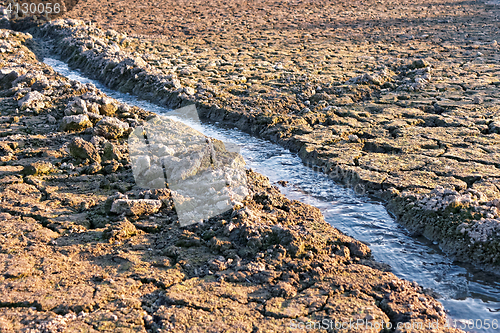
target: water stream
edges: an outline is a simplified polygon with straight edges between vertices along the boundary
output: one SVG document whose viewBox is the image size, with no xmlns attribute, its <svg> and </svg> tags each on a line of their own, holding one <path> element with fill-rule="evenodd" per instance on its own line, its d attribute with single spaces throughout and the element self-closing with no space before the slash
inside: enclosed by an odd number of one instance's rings
<svg viewBox="0 0 500 333">
<path fill-rule="evenodd" d="M 44 62 L 52 67 L 62 75 L 86 84 L 91 83 L 109 96 L 129 105 L 134 105 L 156 113 L 169 115 L 212 137 L 239 145 L 248 167 L 268 177 L 272 183 L 282 180 L 289 181 L 288 186 L 279 188 L 288 197 L 318 207 L 324 215 L 327 222 L 346 234 L 369 244 L 375 259 L 391 265 L 393 274 L 406 280 L 415 281 L 425 288 L 430 288 L 441 295 L 440 301 L 445 308 L 451 320 L 456 320 L 457 327 L 472 332 L 499 332 L 500 328 L 495 329 L 492 324 L 495 320 L 500 326 L 500 281 L 488 274 L 469 267 L 459 266 L 442 253 L 437 246 L 424 238 L 413 237 L 390 216 L 382 203 L 367 197 L 357 195 L 351 190 L 339 186 L 325 175 L 305 166 L 297 155 L 271 142 L 248 135 L 235 128 L 228 128 L 210 123 L 200 123 L 192 119 L 185 119 L 171 110 L 139 99 L 135 96 L 111 90 L 99 82 L 86 77 L 78 71 L 70 69 L 64 62 L 47 57 Z M 474 325 L 466 326 L 464 320 L 474 320 Z M 489 321 L 490 329 L 484 328 Z"/>
</svg>

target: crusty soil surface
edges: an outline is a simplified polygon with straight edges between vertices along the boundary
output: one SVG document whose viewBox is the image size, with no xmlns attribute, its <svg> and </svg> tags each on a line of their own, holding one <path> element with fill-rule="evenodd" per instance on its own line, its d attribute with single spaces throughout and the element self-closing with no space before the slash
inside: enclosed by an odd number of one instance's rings
<svg viewBox="0 0 500 333">
<path fill-rule="evenodd" d="M 138 188 L 134 181 L 126 141 L 128 132 L 154 115 L 139 109 L 128 107 L 106 97 L 94 87 L 63 78 L 38 60 L 25 44 L 33 46 L 28 35 L 0 29 L 0 42 L 5 51 L 0 58 L 0 332 L 287 332 L 324 319 L 347 324 L 351 322 L 432 322 L 444 326 L 445 314 L 442 306 L 418 286 L 381 270 L 384 266 L 373 261 L 367 246 L 343 234 L 325 222 L 318 209 L 286 198 L 264 177 L 251 171 L 247 172 L 250 195 L 232 210 L 199 224 L 181 228 L 178 223 L 170 191 Z M 120 200 L 130 205 L 131 210 L 116 211 L 113 204 Z M 444 332 L 456 332 L 452 329 L 439 329 Z M 379 332 L 379 328 L 362 331 Z"/>
<path fill-rule="evenodd" d="M 152 99 L 171 107 L 196 102 L 204 117 L 236 125 L 241 129 L 275 141 L 297 152 L 307 163 L 317 165 L 333 178 L 355 188 L 357 192 L 376 195 L 388 200 L 388 207 L 409 230 L 439 242 L 441 248 L 458 259 L 496 272 L 500 263 L 500 34 L 499 27 L 500 7 L 479 1 L 435 0 L 394 1 L 100 1 L 81 1 L 68 16 L 94 24 L 71 42 L 64 40 L 56 46 L 74 66 L 87 67 L 87 71 L 114 87 Z M 117 50 L 139 60 L 125 68 L 125 74 L 106 70 L 107 60 L 120 62 L 123 58 L 113 55 Z M 132 77 L 143 70 L 155 77 L 166 77 L 167 83 L 152 86 L 141 77 Z M 103 45 L 109 45 L 108 60 L 101 57 Z M 102 41 L 101 45 L 90 39 L 89 34 Z M 59 37 L 72 35 L 67 28 Z M 134 73 L 129 66 L 143 68 Z M 83 58 L 75 55 L 88 50 Z M 94 27 L 103 27 L 99 34 Z"/>
</svg>

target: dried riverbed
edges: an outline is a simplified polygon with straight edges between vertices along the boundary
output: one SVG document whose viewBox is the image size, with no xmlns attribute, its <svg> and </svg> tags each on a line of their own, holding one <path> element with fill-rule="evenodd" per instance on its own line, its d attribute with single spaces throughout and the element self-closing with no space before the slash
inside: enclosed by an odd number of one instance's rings
<svg viewBox="0 0 500 333">
<path fill-rule="evenodd" d="M 480 2 L 399 1 L 395 3 L 350 1 L 341 5 L 322 1 L 308 2 L 286 1 L 280 4 L 265 2 L 189 2 L 181 6 L 163 0 L 157 13 L 155 2 L 110 1 L 103 3 L 91 0 L 80 4 L 71 15 L 95 22 L 86 26 L 78 21 L 59 21 L 33 32 L 52 40 L 49 44 L 69 62 L 122 91 L 130 92 L 173 108 L 196 102 L 203 116 L 270 139 L 300 154 L 302 160 L 319 165 L 331 177 L 355 188 L 359 192 L 376 195 L 388 201 L 388 208 L 413 232 L 437 241 L 441 248 L 459 259 L 492 271 L 498 270 L 499 260 L 498 226 L 499 94 L 498 7 Z M 114 110 L 105 99 L 91 100 L 88 120 L 75 112 L 76 118 L 62 121 L 60 104 L 58 113 L 45 118 L 24 114 L 4 118 L 10 127 L 28 134 L 52 131 L 63 123 L 66 130 L 78 130 L 78 126 L 93 127 L 80 135 L 89 142 L 93 133 L 102 136 L 110 128 L 122 135 L 129 129 L 114 121 L 97 124 L 104 115 L 112 115 Z M 71 304 L 60 290 L 58 306 L 41 308 L 38 296 L 6 304 L 5 327 L 28 327 L 22 321 L 37 317 L 41 322 L 29 325 L 43 331 L 45 325 L 84 325 L 70 313 L 78 308 L 59 304 Z M 125 148 L 112 137 L 121 154 L 97 139 L 92 143 L 100 155 L 106 153 L 116 157 L 79 166 L 78 172 L 89 173 L 96 179 L 110 172 L 102 181 L 103 187 L 126 193 L 134 190 L 121 186 L 110 174 L 118 171 L 119 177 L 126 177 Z M 115 329 L 112 322 L 128 311 L 102 301 L 92 308 L 87 324 L 98 330 Z M 140 278 L 141 285 L 135 293 L 142 303 L 129 313 L 144 310 L 144 327 L 154 329 L 149 317 L 157 309 L 145 303 L 142 284 L 158 284 Z M 127 218 L 142 236 L 137 245 L 160 228 L 144 218 Z M 198 311 L 220 309 L 195 302 L 180 306 L 187 312 L 171 314 L 181 322 Z M 8 136 L 2 160 L 9 165 L 24 148 Z M 73 228 L 58 228 L 37 217 L 41 212 L 27 204 L 35 221 L 66 237 Z M 34 109 L 52 108 L 52 103 L 33 93 L 23 101 L 33 103 Z M 14 90 L 14 99 L 23 99 L 27 93 L 44 89 L 21 82 L 22 91 Z M 60 169 L 71 170 L 72 159 L 61 151 L 59 156 L 49 156 L 54 165 L 66 158 Z M 30 185 L 29 170 L 54 170 L 46 163 L 26 169 L 23 182 Z M 40 257 L 26 255 L 28 267 L 44 267 Z M 20 305 L 52 310 L 45 313 L 11 309 Z M 95 227 L 84 218 L 71 223 L 84 226 L 89 236 Z M 258 308 L 263 323 L 271 318 L 284 318 Z M 60 284 L 51 279 L 47 290 L 68 288 L 65 280 Z M 132 118 L 139 122 L 147 115 L 135 109 Z M 11 183 L 19 170 L 9 170 L 6 175 Z M 9 283 L 25 276 L 3 275 Z M 14 44 L 8 41 L 1 46 L 10 53 Z M 132 200 L 141 199 L 143 194 L 128 193 Z M 103 283 L 96 278 L 94 296 Z M 252 299 L 244 306 L 266 303 Z M 130 119 L 126 122 L 130 128 L 138 124 Z M 117 107 L 118 115 L 130 112 Z M 37 153 L 20 157 L 40 158 Z M 39 52 L 44 50 L 32 43 L 31 47 Z M 89 190 L 83 189 L 77 195 L 87 195 Z M 86 211 L 88 199 L 79 210 Z M 54 271 L 55 279 L 65 273 Z M 84 274 L 78 285 L 90 277 Z M 98 25 L 116 30 L 96 29 Z M 40 189 L 42 201 L 48 196 Z M 53 315 L 66 314 L 67 320 Z M 137 330 L 143 329 L 138 318 Z M 106 230 L 113 235 L 111 224 Z M 75 186 L 67 186 L 73 194 Z M 20 125 L 15 119 L 25 119 Z"/>
<path fill-rule="evenodd" d="M 2 332 L 111 331 L 133 332 L 186 331 L 219 332 L 223 330 L 265 332 L 281 332 L 290 330 L 290 320 L 349 319 L 404 321 L 437 321 L 444 327 L 445 314 L 441 305 L 418 286 L 376 269 L 367 246 L 343 234 L 325 222 L 318 209 L 286 198 L 262 176 L 251 171 L 247 173 L 251 193 L 241 206 L 198 225 L 182 228 L 178 225 L 169 190 L 145 190 L 135 186 L 125 140 L 131 130 L 153 115 L 138 108 L 131 108 L 107 97 L 94 87 L 66 79 L 39 61 L 24 44 L 31 44 L 31 36 L 2 29 L 0 37 L 7 51 L 1 54 L 0 100 L 1 106 L 0 231 L 0 327 Z"/>
<path fill-rule="evenodd" d="M 220 27 L 220 35 L 200 31 L 211 20 L 197 21 L 193 25 L 200 33 L 184 39 L 164 30 L 164 39 L 128 36 L 121 32 L 99 29 L 96 24 L 85 24 L 81 21 L 55 21 L 34 31 L 45 38 L 64 59 L 120 91 L 129 92 L 173 108 L 195 102 L 202 117 L 234 125 L 241 129 L 270 139 L 299 154 L 304 161 L 317 165 L 333 179 L 353 187 L 359 192 L 374 195 L 388 201 L 387 208 L 415 235 L 421 234 L 438 243 L 443 250 L 457 259 L 496 272 L 500 263 L 500 149 L 498 87 L 500 70 L 497 31 L 493 23 L 497 19 L 498 7 L 477 3 L 461 3 L 438 4 L 432 1 L 400 3 L 389 13 L 375 6 L 372 15 L 381 14 L 376 21 L 356 20 L 351 24 L 322 24 L 318 27 L 299 24 L 294 31 L 279 27 L 262 26 L 255 32 L 234 34 L 243 23 L 235 19 L 236 13 L 230 10 L 231 29 Z M 401 20 L 412 25 L 399 24 L 397 32 L 381 36 L 379 22 L 390 22 L 403 9 L 416 22 Z M 357 4 L 355 13 L 361 15 L 363 3 Z M 333 8 L 323 4 L 326 8 L 344 13 L 338 5 Z M 334 33 L 350 34 L 348 39 Z M 247 15 L 258 9 L 250 6 Z M 312 12 L 320 9 L 310 3 Z M 304 31 L 317 32 L 313 37 Z M 286 17 L 292 13 L 283 8 Z M 394 44 L 386 45 L 392 37 Z"/>
<path fill-rule="evenodd" d="M 391 265 L 378 265 L 379 269 L 388 269 L 400 278 L 419 283 L 423 287 L 432 289 L 433 295 L 440 295 L 438 299 L 451 319 L 475 318 L 482 322 L 491 321 L 498 318 L 495 312 L 500 306 L 500 285 L 495 277 L 480 271 L 456 265 L 430 242 L 420 237 L 411 237 L 403 227 L 399 226 L 387 212 L 381 202 L 357 195 L 350 189 L 341 187 L 322 173 L 303 165 L 299 157 L 285 149 L 264 139 L 260 139 L 240 131 L 236 128 L 207 122 L 200 122 L 191 114 L 186 114 L 184 109 L 173 110 L 139 99 L 135 96 L 110 89 L 98 81 L 90 79 L 78 70 L 71 70 L 64 62 L 51 58 L 45 58 L 44 61 L 65 76 L 83 83 L 93 83 L 105 93 L 121 102 L 160 114 L 165 114 L 183 122 L 209 136 L 239 146 L 248 166 L 269 178 L 287 198 L 312 205 L 320 209 L 328 223 L 350 236 L 368 243 L 375 260 Z M 491 329 L 481 329 L 480 332 L 495 332 Z M 471 327 L 472 332 L 478 331 Z"/>
</svg>

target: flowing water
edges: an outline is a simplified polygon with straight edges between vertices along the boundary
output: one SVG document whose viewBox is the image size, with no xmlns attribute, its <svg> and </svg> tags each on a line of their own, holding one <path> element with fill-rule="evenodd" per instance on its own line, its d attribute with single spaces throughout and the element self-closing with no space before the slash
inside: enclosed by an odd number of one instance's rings
<svg viewBox="0 0 500 333">
<path fill-rule="evenodd" d="M 324 174 L 305 166 L 297 155 L 271 142 L 248 135 L 235 128 L 229 128 L 210 123 L 201 123 L 193 119 L 186 119 L 169 109 L 141 100 L 134 96 L 109 89 L 99 82 L 87 78 L 78 71 L 69 69 L 65 63 L 55 59 L 45 58 L 45 62 L 66 77 L 85 83 L 91 83 L 110 96 L 124 103 L 137 106 L 150 111 L 171 116 L 212 137 L 239 145 L 248 167 L 268 177 L 272 183 L 282 180 L 289 181 L 288 186 L 279 188 L 288 197 L 318 207 L 324 215 L 327 222 L 348 235 L 369 244 L 375 259 L 391 265 L 393 274 L 406 280 L 415 281 L 425 288 L 430 288 L 441 295 L 440 301 L 447 311 L 451 324 L 456 320 L 457 327 L 473 332 L 500 332 L 500 282 L 489 274 L 455 264 L 440 251 L 438 247 L 426 239 L 413 237 L 390 216 L 382 203 L 364 196 L 359 196 L 351 190 L 341 187 Z M 465 320 L 474 320 L 474 324 L 467 327 Z M 491 326 L 495 321 L 498 326 Z"/>
</svg>

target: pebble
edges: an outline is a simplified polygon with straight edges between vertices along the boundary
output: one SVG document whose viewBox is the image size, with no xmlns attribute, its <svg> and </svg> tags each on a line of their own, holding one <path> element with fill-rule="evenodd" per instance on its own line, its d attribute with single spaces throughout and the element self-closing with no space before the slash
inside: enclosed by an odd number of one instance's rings
<svg viewBox="0 0 500 333">
<path fill-rule="evenodd" d="M 89 118 L 86 114 L 81 114 L 77 115 L 66 116 L 61 120 L 61 124 L 60 126 L 62 131 L 80 131 L 92 127 L 92 123 Z"/>
</svg>

